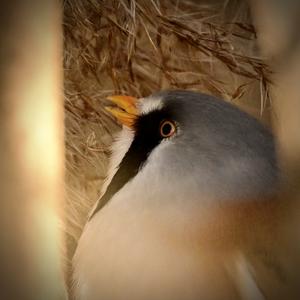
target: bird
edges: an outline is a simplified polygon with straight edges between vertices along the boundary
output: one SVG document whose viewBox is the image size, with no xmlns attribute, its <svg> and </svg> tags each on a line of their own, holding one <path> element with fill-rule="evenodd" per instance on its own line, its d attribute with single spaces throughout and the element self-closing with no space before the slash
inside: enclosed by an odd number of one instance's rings
<svg viewBox="0 0 300 300">
<path fill-rule="evenodd" d="M 73 260 L 73 274 L 74 292 L 76 300 L 169 300 L 294 299 L 288 287 L 286 256 L 282 255 L 278 246 L 280 238 L 279 230 L 280 204 L 276 196 L 280 186 L 281 174 L 276 151 L 276 142 L 272 133 L 256 119 L 229 102 L 200 92 L 181 90 L 164 90 L 143 98 L 120 95 L 107 97 L 111 104 L 106 108 L 122 125 L 122 130 L 118 133 L 112 146 L 109 171 L 99 200 L 94 208 L 79 240 Z"/>
</svg>

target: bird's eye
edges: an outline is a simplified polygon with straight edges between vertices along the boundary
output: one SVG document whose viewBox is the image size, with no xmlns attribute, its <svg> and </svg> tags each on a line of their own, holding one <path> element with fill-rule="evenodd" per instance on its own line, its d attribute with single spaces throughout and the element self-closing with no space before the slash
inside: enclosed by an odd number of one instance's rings
<svg viewBox="0 0 300 300">
<path fill-rule="evenodd" d="M 160 135 L 164 138 L 171 137 L 176 131 L 176 126 L 174 122 L 168 120 L 164 120 L 160 125 Z"/>
</svg>

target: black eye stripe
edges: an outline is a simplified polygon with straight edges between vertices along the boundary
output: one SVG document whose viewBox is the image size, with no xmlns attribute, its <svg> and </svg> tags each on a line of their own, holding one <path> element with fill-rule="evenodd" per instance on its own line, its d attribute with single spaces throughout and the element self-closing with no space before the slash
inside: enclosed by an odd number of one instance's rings
<svg viewBox="0 0 300 300">
<path fill-rule="evenodd" d="M 90 219 L 129 181 L 136 175 L 146 162 L 148 157 L 154 148 L 160 143 L 163 138 L 160 133 L 160 125 L 163 119 L 171 119 L 171 117 L 167 110 L 163 109 L 162 110 L 149 113 L 149 114 L 140 116 L 135 123 L 135 135 L 132 143 L 120 164 L 119 168 L 108 187 L 91 216 Z"/>
</svg>

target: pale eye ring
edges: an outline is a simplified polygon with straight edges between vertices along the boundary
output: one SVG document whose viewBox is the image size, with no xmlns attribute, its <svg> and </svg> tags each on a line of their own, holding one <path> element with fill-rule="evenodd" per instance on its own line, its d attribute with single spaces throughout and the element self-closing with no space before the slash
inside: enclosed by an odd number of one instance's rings
<svg viewBox="0 0 300 300">
<path fill-rule="evenodd" d="M 160 127 L 160 133 L 161 137 L 166 138 L 173 136 L 176 132 L 176 125 L 173 121 L 167 120 L 165 120 L 161 122 Z"/>
</svg>

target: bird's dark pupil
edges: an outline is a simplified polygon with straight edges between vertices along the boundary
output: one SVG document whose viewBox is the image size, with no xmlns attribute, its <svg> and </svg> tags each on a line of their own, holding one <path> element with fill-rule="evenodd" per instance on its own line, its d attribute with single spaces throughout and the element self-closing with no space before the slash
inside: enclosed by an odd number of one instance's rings
<svg viewBox="0 0 300 300">
<path fill-rule="evenodd" d="M 172 128 L 171 124 L 167 123 L 163 125 L 162 130 L 163 135 L 167 136 L 168 135 L 169 135 L 172 130 Z"/>
</svg>

